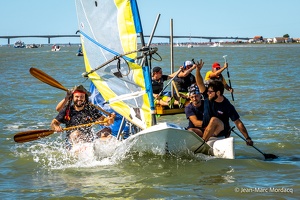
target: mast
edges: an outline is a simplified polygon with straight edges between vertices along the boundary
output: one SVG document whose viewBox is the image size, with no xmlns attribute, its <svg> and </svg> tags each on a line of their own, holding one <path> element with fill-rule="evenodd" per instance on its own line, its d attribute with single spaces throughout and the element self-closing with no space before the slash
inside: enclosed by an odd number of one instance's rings
<svg viewBox="0 0 300 200">
<path fill-rule="evenodd" d="M 152 119 L 152 125 L 153 125 L 157 124 L 156 117 L 154 101 L 153 95 L 151 73 L 150 68 L 148 64 L 148 59 L 146 54 L 144 54 L 143 59 L 141 65 L 142 66 L 145 80 L 146 89 L 148 96 L 150 104 L 150 107 Z M 144 51 L 149 51 L 149 48 L 151 44 L 160 16 L 160 14 L 158 14 L 156 21 L 151 33 L 150 38 L 147 45 L 146 44 L 144 38 L 141 21 L 140 22 L 140 17 L 136 1 L 132 0 L 132 8 L 135 18 L 134 16 L 134 20 L 137 26 L 135 27 L 137 28 L 136 32 L 139 33 L 142 46 L 142 48 L 146 50 Z"/>
</svg>

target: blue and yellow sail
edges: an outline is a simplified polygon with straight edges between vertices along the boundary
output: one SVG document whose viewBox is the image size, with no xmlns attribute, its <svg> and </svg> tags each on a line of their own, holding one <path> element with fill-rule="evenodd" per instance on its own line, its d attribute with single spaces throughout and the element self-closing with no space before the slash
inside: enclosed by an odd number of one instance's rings
<svg viewBox="0 0 300 200">
<path fill-rule="evenodd" d="M 78 19 L 79 29 L 84 57 L 85 69 L 89 78 L 96 87 L 102 96 L 109 104 L 113 110 L 123 116 L 129 121 L 142 129 L 147 128 L 152 125 L 152 121 L 150 105 L 152 97 L 152 92 L 151 85 L 149 88 L 149 83 L 145 84 L 145 78 L 148 79 L 149 71 L 144 69 L 139 63 L 141 62 L 135 59 L 139 56 L 137 52 L 138 46 L 137 39 L 137 34 L 141 32 L 142 28 L 139 17 L 138 9 L 135 0 L 114 0 L 96 1 L 76 0 L 76 6 Z"/>
</svg>

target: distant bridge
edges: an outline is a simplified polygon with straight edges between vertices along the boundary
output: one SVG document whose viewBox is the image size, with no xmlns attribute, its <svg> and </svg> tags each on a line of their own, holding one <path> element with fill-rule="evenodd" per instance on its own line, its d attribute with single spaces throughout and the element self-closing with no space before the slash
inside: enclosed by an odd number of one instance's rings
<svg viewBox="0 0 300 200">
<path fill-rule="evenodd" d="M 21 36 L 19 35 L 17 36 L 0 36 L 0 38 L 5 39 L 9 40 L 8 41 L 8 45 L 10 45 L 10 40 L 14 38 L 47 38 L 48 40 L 48 44 L 51 44 L 51 38 L 58 38 L 63 37 L 67 38 L 74 37 L 78 37 L 81 35 L 29 35 L 23 36 L 25 35 Z"/>
<path fill-rule="evenodd" d="M 58 38 L 63 37 L 67 38 L 74 37 L 80 37 L 80 35 L 24 35 L 19 35 L 17 36 L 0 36 L 0 39 L 7 39 L 8 41 L 8 45 L 10 45 L 10 40 L 14 38 L 47 38 L 48 40 L 48 44 L 51 44 L 51 38 Z M 244 37 L 219 37 L 201 36 L 173 36 L 173 38 L 186 38 L 191 39 L 189 38 L 202 39 L 206 39 L 210 42 L 213 40 L 223 39 L 240 40 L 248 40 L 252 38 Z M 170 36 L 156 35 L 155 34 L 154 38 L 165 38 L 170 40 Z M 149 35 L 145 35 L 144 37 L 150 37 Z"/>
<path fill-rule="evenodd" d="M 219 36 L 221 37 L 204 36 L 173 36 L 173 38 L 187 38 L 204 39 L 208 39 L 210 43 L 211 42 L 213 41 L 211 40 L 223 39 L 240 40 L 248 40 L 253 38 L 243 37 L 223 37 Z M 158 38 L 166 38 L 170 39 L 170 36 L 166 36 L 156 35 L 153 37 Z M 143 36 L 146 37 L 151 37 L 147 35 L 148 36 Z"/>
</svg>

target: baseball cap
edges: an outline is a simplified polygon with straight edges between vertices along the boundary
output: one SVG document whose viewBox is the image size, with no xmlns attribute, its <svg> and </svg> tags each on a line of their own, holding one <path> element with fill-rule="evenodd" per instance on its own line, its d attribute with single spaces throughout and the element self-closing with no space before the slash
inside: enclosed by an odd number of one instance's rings
<svg viewBox="0 0 300 200">
<path fill-rule="evenodd" d="M 212 65 L 212 68 L 220 68 L 220 64 L 218 62 L 214 62 Z"/>
<path fill-rule="evenodd" d="M 155 72 L 159 72 L 161 69 L 162 68 L 157 66 L 155 67 L 154 67 L 152 71 Z"/>
</svg>

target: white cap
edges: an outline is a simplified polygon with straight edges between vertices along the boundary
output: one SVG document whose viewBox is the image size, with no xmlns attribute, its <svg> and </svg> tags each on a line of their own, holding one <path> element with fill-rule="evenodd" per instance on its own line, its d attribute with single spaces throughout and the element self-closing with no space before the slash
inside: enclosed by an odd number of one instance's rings
<svg viewBox="0 0 300 200">
<path fill-rule="evenodd" d="M 185 61 L 184 65 L 185 67 L 191 65 L 192 65 L 194 64 L 190 61 Z"/>
</svg>

